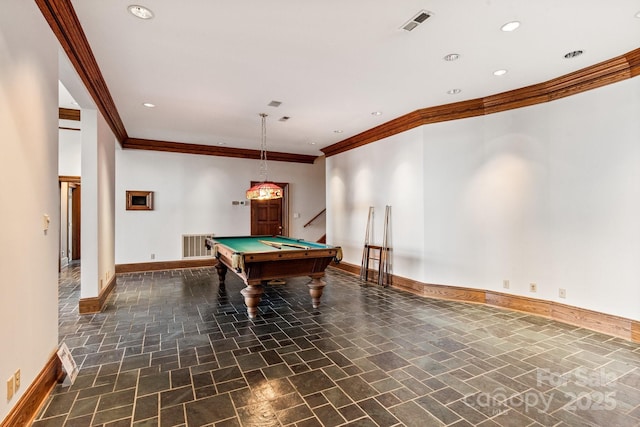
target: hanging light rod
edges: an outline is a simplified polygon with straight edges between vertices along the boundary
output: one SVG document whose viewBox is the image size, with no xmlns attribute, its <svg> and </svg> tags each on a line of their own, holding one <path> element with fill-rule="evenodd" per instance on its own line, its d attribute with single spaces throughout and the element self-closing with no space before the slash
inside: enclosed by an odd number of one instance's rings
<svg viewBox="0 0 640 427">
<path fill-rule="evenodd" d="M 283 197 L 283 189 L 272 182 L 268 181 L 267 157 L 266 142 L 266 120 L 267 114 L 261 112 L 261 135 L 260 158 L 260 174 L 262 181 L 246 191 L 246 198 L 250 200 L 269 200 L 278 199 Z"/>
</svg>

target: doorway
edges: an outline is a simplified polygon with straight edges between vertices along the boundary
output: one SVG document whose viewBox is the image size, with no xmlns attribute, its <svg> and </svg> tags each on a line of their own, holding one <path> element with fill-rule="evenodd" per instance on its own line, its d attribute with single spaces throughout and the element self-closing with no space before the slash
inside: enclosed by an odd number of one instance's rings
<svg viewBox="0 0 640 427">
<path fill-rule="evenodd" d="M 274 183 L 283 189 L 283 196 L 281 199 L 267 200 L 251 200 L 251 235 L 279 235 L 288 236 L 288 191 L 289 187 L 288 183 Z M 251 186 L 259 183 L 252 180 Z"/>
<path fill-rule="evenodd" d="M 59 176 L 60 190 L 60 221 L 60 246 L 59 269 L 66 266 L 73 261 L 80 259 L 81 250 L 80 246 L 81 214 L 81 188 L 80 177 L 74 176 Z"/>
<path fill-rule="evenodd" d="M 79 260 L 81 257 L 81 232 L 80 234 L 81 226 L 81 186 L 79 182 L 71 189 L 71 204 L 72 210 L 70 231 L 71 251 L 71 261 Z"/>
</svg>

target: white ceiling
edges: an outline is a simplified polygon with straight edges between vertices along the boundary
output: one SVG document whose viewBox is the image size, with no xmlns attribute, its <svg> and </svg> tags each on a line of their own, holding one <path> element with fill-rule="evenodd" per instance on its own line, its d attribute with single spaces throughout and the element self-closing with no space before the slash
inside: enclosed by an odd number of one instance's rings
<svg viewBox="0 0 640 427">
<path fill-rule="evenodd" d="M 320 149 L 417 109 L 482 97 L 545 81 L 640 48 L 640 0 L 271 0 L 134 0 L 154 11 L 155 18 L 144 21 L 128 13 L 129 0 L 73 0 L 72 2 L 129 136 L 135 138 L 259 149 L 260 113 L 269 113 L 267 125 L 268 151 L 320 155 Z M 423 8 L 434 14 L 410 33 L 399 28 Z M 499 29 L 505 22 L 519 20 L 521 27 L 510 34 Z M 445 62 L 442 57 L 453 52 L 461 56 L 456 62 Z M 584 55 L 565 60 L 565 53 L 583 49 Z M 507 69 L 509 73 L 498 78 L 492 74 L 496 69 Z M 283 102 L 277 109 L 266 105 L 273 100 Z M 458 95 L 448 95 L 448 89 L 462 89 Z M 156 108 L 144 108 L 143 102 L 155 103 Z M 283 116 L 291 117 L 286 123 L 277 120 Z"/>
</svg>

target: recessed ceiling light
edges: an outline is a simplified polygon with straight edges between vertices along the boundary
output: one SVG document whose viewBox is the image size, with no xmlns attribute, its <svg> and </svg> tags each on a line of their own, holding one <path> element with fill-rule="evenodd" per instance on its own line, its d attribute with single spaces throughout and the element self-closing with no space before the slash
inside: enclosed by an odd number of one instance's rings
<svg viewBox="0 0 640 427">
<path fill-rule="evenodd" d="M 316 142 L 311 142 L 308 144 L 312 145 L 316 145 Z"/>
<path fill-rule="evenodd" d="M 334 133 L 339 133 L 337 134 L 343 133 L 343 130 L 334 130 Z"/>
<path fill-rule="evenodd" d="M 640 11 L 638 11 L 635 15 L 636 18 L 640 18 Z"/>
<path fill-rule="evenodd" d="M 496 76 L 501 76 L 505 75 L 508 71 L 505 69 L 500 69 L 495 71 L 492 73 Z"/>
<path fill-rule="evenodd" d="M 569 59 L 574 58 L 583 54 L 583 51 L 581 50 L 574 50 L 576 51 L 569 52 L 564 55 L 565 60 L 566 59 Z"/>
<path fill-rule="evenodd" d="M 452 95 L 457 94 L 459 94 L 461 91 L 461 89 L 456 88 L 454 89 L 448 90 L 447 93 L 448 94 Z"/>
<path fill-rule="evenodd" d="M 154 108 L 155 106 L 155 104 L 147 102 L 146 102 L 142 104 L 144 105 L 142 106 L 149 108 Z"/>
<path fill-rule="evenodd" d="M 129 12 L 135 16 L 141 19 L 148 20 L 148 19 L 152 19 L 154 16 L 153 12 L 149 9 L 143 6 L 137 5 L 129 5 L 128 8 Z"/>
<path fill-rule="evenodd" d="M 515 30 L 520 26 L 520 22 L 518 21 L 512 21 L 505 24 L 501 27 L 501 30 L 505 32 L 510 32 Z"/>
<path fill-rule="evenodd" d="M 444 60 L 447 61 L 454 61 L 458 59 L 459 59 L 460 55 L 456 53 L 452 53 L 443 57 Z"/>
<path fill-rule="evenodd" d="M 219 147 L 220 146 L 223 146 L 227 144 L 224 142 L 218 142 Z"/>
<path fill-rule="evenodd" d="M 378 116 L 382 115 L 382 112 L 381 111 L 375 111 L 370 114 L 374 116 Z"/>
</svg>

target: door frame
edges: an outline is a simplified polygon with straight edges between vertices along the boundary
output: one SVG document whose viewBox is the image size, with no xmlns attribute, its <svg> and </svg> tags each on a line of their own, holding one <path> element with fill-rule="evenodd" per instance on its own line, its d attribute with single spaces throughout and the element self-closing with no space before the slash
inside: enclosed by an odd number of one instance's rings
<svg viewBox="0 0 640 427">
<path fill-rule="evenodd" d="M 81 205 L 80 201 L 81 193 L 81 176 L 61 176 L 58 177 L 60 192 L 62 189 L 62 183 L 66 183 L 66 193 L 65 198 L 67 205 L 67 209 L 69 206 L 69 192 L 72 192 L 71 201 L 71 208 L 67 210 L 65 222 L 67 241 L 71 240 L 71 252 L 68 251 L 69 248 L 67 244 L 67 257 L 69 263 L 74 260 L 73 251 L 75 251 L 76 259 L 80 259 L 80 238 Z M 61 265 L 60 252 L 58 255 L 58 265 L 60 271 Z M 59 241 L 62 237 L 62 231 L 59 232 Z M 68 226 L 71 219 L 72 227 Z M 62 213 L 62 205 L 61 207 L 61 215 Z"/>
<path fill-rule="evenodd" d="M 280 221 L 282 225 L 282 236 L 288 236 L 289 230 L 289 183 L 277 182 L 273 183 L 277 185 L 283 189 L 282 206 L 281 216 Z M 255 213 L 254 210 L 256 205 L 251 200 L 250 207 L 251 208 L 249 221 L 251 222 L 251 219 Z M 259 184 L 264 181 L 251 181 L 250 188 L 255 185 Z M 251 223 L 250 224 L 250 231 L 251 229 Z"/>
<path fill-rule="evenodd" d="M 72 198 L 72 251 L 70 261 L 78 260 L 81 259 L 81 200 L 82 188 L 80 183 L 77 183 L 72 190 L 73 195 Z"/>
</svg>

